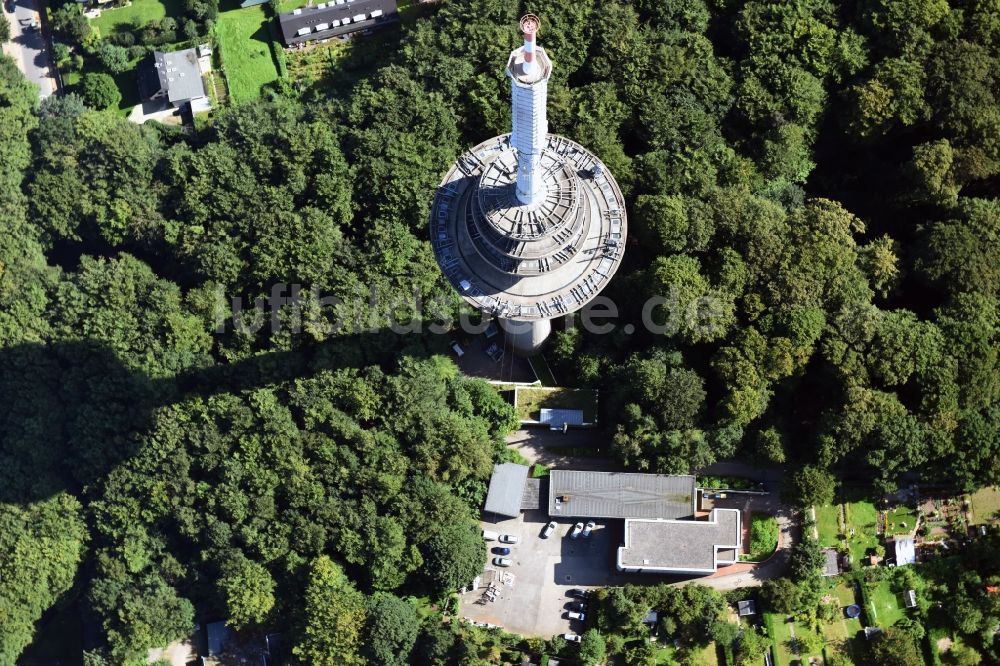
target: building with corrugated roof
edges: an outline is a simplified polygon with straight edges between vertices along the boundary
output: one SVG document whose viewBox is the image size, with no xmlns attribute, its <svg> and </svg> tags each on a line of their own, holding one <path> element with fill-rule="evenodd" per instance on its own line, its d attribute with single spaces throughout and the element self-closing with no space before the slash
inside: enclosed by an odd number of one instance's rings
<svg viewBox="0 0 1000 666">
<path fill-rule="evenodd" d="M 696 511 L 696 481 L 694 476 L 676 476 L 652 474 L 566 470 L 552 469 L 549 476 L 550 488 L 548 503 L 548 514 L 553 517 L 568 517 L 650 519 L 673 519 L 692 517 Z"/>
<path fill-rule="evenodd" d="M 398 21 L 398 13 L 396 0 L 332 0 L 282 13 L 278 17 L 279 25 L 285 45 L 289 46 L 310 41 L 326 39 L 348 35 L 361 31 L 380 28 Z"/>
</svg>

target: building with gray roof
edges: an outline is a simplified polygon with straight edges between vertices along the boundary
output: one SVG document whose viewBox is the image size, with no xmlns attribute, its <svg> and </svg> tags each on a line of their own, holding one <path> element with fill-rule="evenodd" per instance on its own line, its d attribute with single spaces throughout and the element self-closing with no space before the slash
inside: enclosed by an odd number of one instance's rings
<svg viewBox="0 0 1000 666">
<path fill-rule="evenodd" d="M 180 107 L 187 103 L 207 98 L 197 51 L 193 48 L 170 52 L 155 51 L 153 57 L 151 75 L 145 78 L 145 82 L 140 81 L 142 96 L 148 99 L 167 99 L 174 107 Z"/>
<path fill-rule="evenodd" d="M 552 469 L 549 476 L 548 512 L 551 517 L 617 518 L 624 519 L 675 519 L 693 516 L 696 511 L 695 477 L 629 473 L 564 470 Z"/>
<path fill-rule="evenodd" d="M 512 463 L 496 464 L 491 478 L 485 505 L 485 512 L 507 517 L 517 517 L 520 513 L 526 497 L 531 495 L 531 490 L 527 488 L 528 466 Z M 535 502 L 537 507 L 537 493 Z"/>
<path fill-rule="evenodd" d="M 738 509 L 713 509 L 707 520 L 625 520 L 624 545 L 617 550 L 617 568 L 621 571 L 638 573 L 645 572 L 680 574 L 712 574 L 721 566 L 733 563 L 741 547 L 741 515 Z"/>
<path fill-rule="evenodd" d="M 398 21 L 397 0 L 333 0 L 328 2 L 323 2 L 280 14 L 278 20 L 284 43 L 288 46 L 314 40 L 319 40 L 342 36 L 361 31 L 379 28 Z"/>
</svg>

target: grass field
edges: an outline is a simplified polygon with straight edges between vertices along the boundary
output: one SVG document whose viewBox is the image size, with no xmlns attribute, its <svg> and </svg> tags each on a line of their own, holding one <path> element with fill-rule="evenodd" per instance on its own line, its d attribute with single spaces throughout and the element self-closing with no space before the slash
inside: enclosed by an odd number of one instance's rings
<svg viewBox="0 0 1000 666">
<path fill-rule="evenodd" d="M 890 587 L 890 582 L 886 580 L 878 583 L 869 585 L 869 600 L 874 609 L 873 615 L 876 622 L 883 627 L 890 627 L 905 616 L 905 611 L 896 595 Z"/>
<path fill-rule="evenodd" d="M 838 518 L 840 509 L 840 505 L 815 506 L 817 528 L 820 545 L 826 547 L 834 547 L 838 546 L 840 542 L 839 538 L 840 530 Z"/>
<path fill-rule="evenodd" d="M 251 100 L 259 97 L 264 86 L 278 79 L 278 73 L 271 50 L 271 40 L 267 24 L 268 18 L 262 5 L 242 9 L 233 9 L 220 13 L 216 28 L 223 65 L 231 98 L 236 102 Z"/>
<path fill-rule="evenodd" d="M 848 543 L 852 558 L 856 562 L 860 562 L 867 552 L 879 544 L 879 540 L 876 531 L 877 511 L 874 505 L 869 502 L 862 501 L 845 504 L 846 519 L 848 536 Z"/>
<path fill-rule="evenodd" d="M 917 519 L 917 514 L 915 509 L 903 506 L 895 508 L 888 512 L 888 531 L 889 535 L 908 534 L 912 533 L 915 528 Z"/>
<path fill-rule="evenodd" d="M 774 650 L 776 666 L 786 666 L 799 663 L 799 657 L 802 659 L 801 663 L 808 663 L 808 656 L 815 656 L 822 662 L 821 654 L 822 638 L 799 622 L 794 622 L 795 643 L 800 655 L 796 658 L 795 649 L 792 642 L 791 625 L 784 622 L 784 616 L 778 615 L 772 615 L 770 625 L 773 629 Z M 806 645 L 814 646 L 815 651 L 809 652 Z"/>
<path fill-rule="evenodd" d="M 698 650 L 692 654 L 688 662 L 694 666 L 719 666 L 718 649 L 715 643 L 713 642 L 708 645 Z"/>
<path fill-rule="evenodd" d="M 1000 488 L 996 487 L 987 487 L 979 490 L 971 496 L 972 519 L 974 524 L 977 524 L 1000 520 Z"/>
<path fill-rule="evenodd" d="M 840 610 L 834 620 L 823 625 L 823 634 L 828 650 L 834 649 L 850 657 L 855 663 L 859 663 L 860 655 L 864 654 L 863 638 L 860 633 L 863 629 L 862 623 L 859 618 L 849 618 L 843 613 L 846 607 L 857 602 L 854 586 L 850 583 L 838 582 L 828 593 L 836 599 Z"/>
<path fill-rule="evenodd" d="M 541 407 L 550 408 L 578 409 L 583 411 L 584 422 L 593 424 L 597 415 L 597 391 L 589 389 L 535 388 L 518 388 L 516 409 L 520 420 L 539 420 Z"/>
<path fill-rule="evenodd" d="M 129 6 L 112 9 L 102 9 L 101 16 L 90 21 L 91 25 L 98 30 L 102 38 L 114 34 L 117 25 L 128 25 L 130 30 L 133 27 L 140 27 L 168 16 L 176 17 L 183 14 L 183 0 L 133 0 Z"/>
</svg>

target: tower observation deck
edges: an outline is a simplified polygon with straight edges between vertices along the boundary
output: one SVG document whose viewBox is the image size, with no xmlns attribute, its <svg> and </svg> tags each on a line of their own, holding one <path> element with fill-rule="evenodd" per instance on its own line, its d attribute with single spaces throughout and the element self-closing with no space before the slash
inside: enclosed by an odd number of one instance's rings
<svg viewBox="0 0 1000 666">
<path fill-rule="evenodd" d="M 472 305 L 498 318 L 516 352 L 530 354 L 540 349 L 551 329 L 550 319 L 577 311 L 597 296 L 618 269 L 624 253 L 627 223 L 623 194 L 609 171 L 593 153 L 567 138 L 548 133 L 546 110 L 547 84 L 553 67 L 546 52 L 534 43 L 540 20 L 531 14 L 520 19 L 525 44 L 511 53 L 505 69 L 512 85 L 512 133 L 486 140 L 460 156 L 439 185 L 431 211 L 430 230 L 436 259 L 455 289 Z"/>
</svg>

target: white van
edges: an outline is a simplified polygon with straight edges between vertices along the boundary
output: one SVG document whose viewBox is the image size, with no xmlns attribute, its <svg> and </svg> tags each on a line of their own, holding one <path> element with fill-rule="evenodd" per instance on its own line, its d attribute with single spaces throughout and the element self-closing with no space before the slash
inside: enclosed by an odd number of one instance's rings
<svg viewBox="0 0 1000 666">
<path fill-rule="evenodd" d="M 499 537 L 499 533 L 487 530 L 483 530 L 482 534 L 482 538 L 486 541 L 496 541 Z"/>
</svg>

